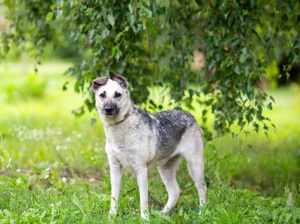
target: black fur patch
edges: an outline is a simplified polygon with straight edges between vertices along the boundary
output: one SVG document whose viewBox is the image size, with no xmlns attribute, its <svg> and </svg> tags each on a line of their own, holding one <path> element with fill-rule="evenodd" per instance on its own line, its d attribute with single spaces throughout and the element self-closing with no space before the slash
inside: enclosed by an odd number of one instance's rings
<svg viewBox="0 0 300 224">
<path fill-rule="evenodd" d="M 161 112 L 151 115 L 146 111 L 134 106 L 133 112 L 140 115 L 140 117 L 143 123 L 156 133 L 157 143 L 157 148 L 159 149 L 161 156 L 170 156 L 174 151 L 182 136 L 187 129 L 192 126 L 196 122 L 194 118 L 190 113 L 178 110 L 170 110 Z"/>
<path fill-rule="evenodd" d="M 193 124 L 196 122 L 192 115 L 187 112 L 182 111 L 178 110 L 170 110 L 154 114 L 154 115 L 157 119 L 159 122 L 157 126 L 158 134 L 158 148 L 161 149 L 163 154 L 172 154 L 180 140 L 185 131 Z"/>
</svg>

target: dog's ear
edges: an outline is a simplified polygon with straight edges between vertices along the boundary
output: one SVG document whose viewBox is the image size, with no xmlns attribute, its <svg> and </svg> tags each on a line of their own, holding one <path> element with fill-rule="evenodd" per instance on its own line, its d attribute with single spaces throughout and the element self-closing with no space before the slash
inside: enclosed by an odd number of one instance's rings
<svg viewBox="0 0 300 224">
<path fill-rule="evenodd" d="M 99 87 L 103 85 L 108 81 L 108 77 L 104 76 L 106 77 L 103 77 L 97 78 L 93 80 L 93 84 L 92 87 L 95 92 Z"/>
<path fill-rule="evenodd" d="M 116 81 L 123 87 L 128 88 L 129 85 L 126 79 L 120 75 L 117 74 L 112 71 L 109 71 L 109 76 L 112 80 Z"/>
</svg>

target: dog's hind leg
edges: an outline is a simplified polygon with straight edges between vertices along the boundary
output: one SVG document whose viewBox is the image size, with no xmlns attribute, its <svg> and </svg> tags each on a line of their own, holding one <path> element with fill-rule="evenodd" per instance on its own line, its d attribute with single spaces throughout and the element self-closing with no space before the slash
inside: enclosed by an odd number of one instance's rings
<svg viewBox="0 0 300 224">
<path fill-rule="evenodd" d="M 198 151 L 199 152 L 189 153 L 188 153 L 184 155 L 188 163 L 188 168 L 190 175 L 194 182 L 198 192 L 200 207 L 202 207 L 206 202 L 206 192 L 207 190 L 205 182 L 204 170 L 203 157 L 202 152 Z"/>
<path fill-rule="evenodd" d="M 206 192 L 207 190 L 205 182 L 204 167 L 204 146 L 203 142 L 201 129 L 196 125 L 195 125 L 188 129 L 182 138 L 182 140 L 180 143 L 179 147 L 181 148 L 185 148 L 186 149 L 181 151 L 183 156 L 184 156 L 187 161 L 190 175 L 194 182 L 198 192 L 200 208 L 201 207 L 206 203 Z"/>
<path fill-rule="evenodd" d="M 181 161 L 181 159 L 180 155 L 177 155 L 169 160 L 167 163 L 159 167 L 158 167 L 160 174 L 160 175 L 167 190 L 168 194 L 168 199 L 167 203 L 162 211 L 164 213 L 168 213 L 176 204 L 180 195 L 180 189 L 177 182 L 176 177 L 176 172 Z"/>
</svg>

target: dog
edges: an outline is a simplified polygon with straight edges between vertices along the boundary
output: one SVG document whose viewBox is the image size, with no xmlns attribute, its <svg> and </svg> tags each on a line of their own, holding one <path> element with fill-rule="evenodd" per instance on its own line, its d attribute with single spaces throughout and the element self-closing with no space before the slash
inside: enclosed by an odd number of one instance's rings
<svg viewBox="0 0 300 224">
<path fill-rule="evenodd" d="M 141 217 L 145 220 L 149 220 L 148 203 L 148 170 L 157 166 L 160 174 L 168 193 L 168 200 L 162 212 L 167 214 L 176 204 L 180 195 L 180 190 L 176 178 L 176 172 L 181 160 L 182 155 L 187 160 L 189 172 L 196 186 L 199 198 L 200 208 L 206 203 L 206 187 L 204 173 L 204 157 L 203 153 L 204 147 L 202 133 L 194 118 L 190 113 L 179 110 L 169 110 L 153 114 L 151 114 L 133 104 L 130 98 L 129 85 L 126 79 L 122 76 L 110 71 L 108 77 L 101 77 L 93 80 L 92 86 L 95 96 L 95 104 L 105 130 L 106 138 L 106 144 L 105 149 L 108 157 L 110 168 L 111 192 L 111 205 L 109 214 L 114 215 L 117 213 L 123 169 L 128 169 L 136 174 L 139 189 Z"/>
</svg>

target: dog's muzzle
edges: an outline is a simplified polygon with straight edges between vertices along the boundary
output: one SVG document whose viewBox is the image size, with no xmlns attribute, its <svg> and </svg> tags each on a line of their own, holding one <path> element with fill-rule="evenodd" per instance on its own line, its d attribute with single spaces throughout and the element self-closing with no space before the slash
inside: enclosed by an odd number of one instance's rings
<svg viewBox="0 0 300 224">
<path fill-rule="evenodd" d="M 106 105 L 105 103 L 104 110 L 104 114 L 108 116 L 113 116 L 117 114 L 118 113 L 118 109 L 116 104 L 111 103 L 107 103 Z"/>
</svg>

